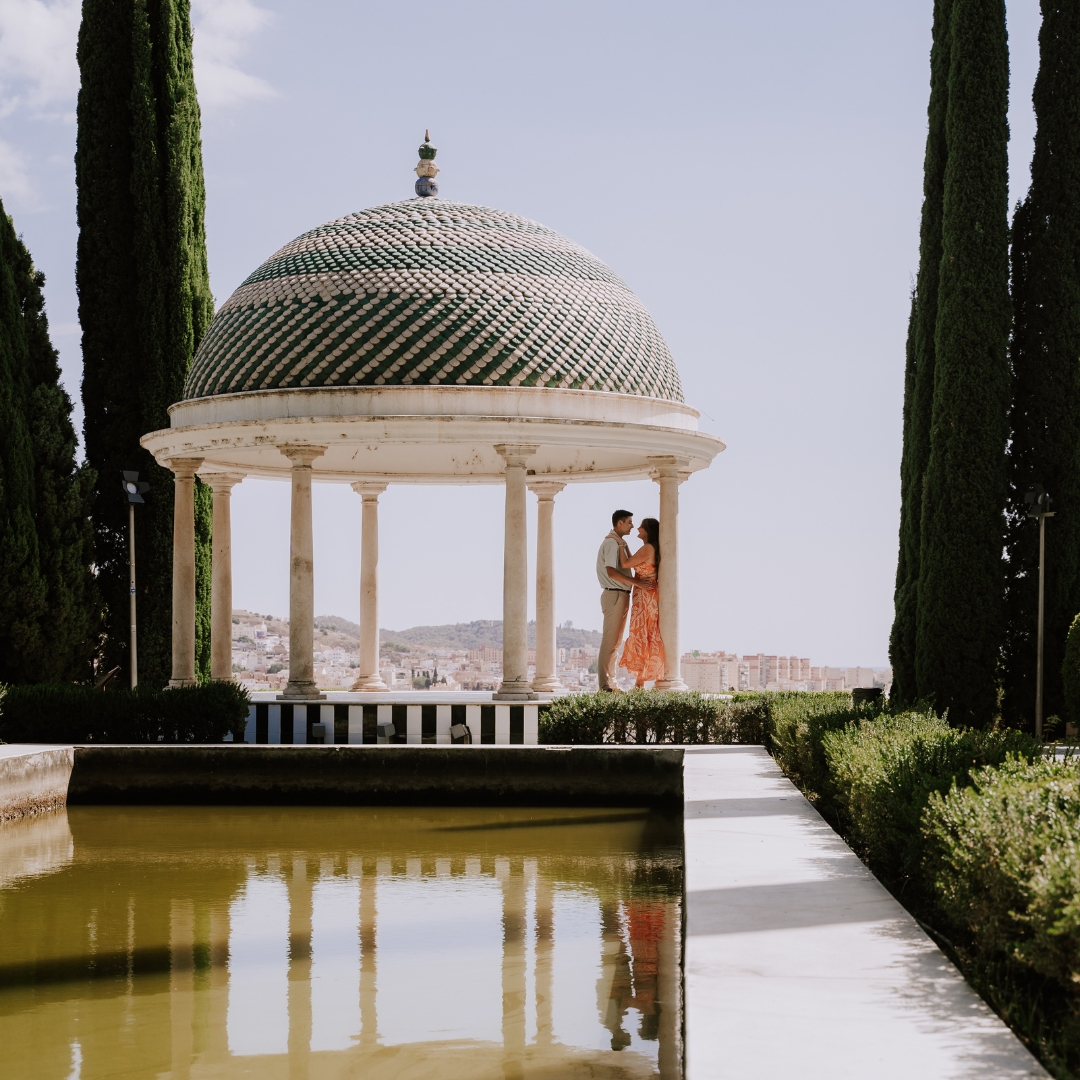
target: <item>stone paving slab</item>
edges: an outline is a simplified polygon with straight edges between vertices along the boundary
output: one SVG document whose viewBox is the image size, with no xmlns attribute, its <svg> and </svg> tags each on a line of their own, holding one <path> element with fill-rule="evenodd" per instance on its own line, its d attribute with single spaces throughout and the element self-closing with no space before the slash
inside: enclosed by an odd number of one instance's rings
<svg viewBox="0 0 1080 1080">
<path fill-rule="evenodd" d="M 705 747 L 686 749 L 684 778 L 687 910 L 685 950 L 686 1022 L 686 1080 L 781 1078 L 964 1080 L 1049 1076 L 1029 1052 L 964 981 L 959 972 L 781 772 L 762 747 Z"/>
</svg>

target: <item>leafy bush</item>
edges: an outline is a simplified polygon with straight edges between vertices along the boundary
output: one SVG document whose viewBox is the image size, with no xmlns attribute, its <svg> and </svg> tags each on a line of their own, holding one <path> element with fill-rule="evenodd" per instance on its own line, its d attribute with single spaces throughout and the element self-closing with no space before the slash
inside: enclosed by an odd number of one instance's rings
<svg viewBox="0 0 1080 1080">
<path fill-rule="evenodd" d="M 769 721 L 768 703 L 763 700 L 728 701 L 694 692 L 669 692 L 650 690 L 633 690 L 624 694 L 603 693 L 570 695 L 556 699 L 540 712 L 539 741 L 545 744 L 634 744 L 657 743 L 682 744 L 765 744 Z"/>
<path fill-rule="evenodd" d="M 249 708 L 248 692 L 231 681 L 216 681 L 200 686 L 157 691 L 146 690 L 103 692 L 80 686 L 47 684 L 5 687 L 0 706 L 0 740 L 11 742 L 62 743 L 217 743 L 231 732 L 235 740 L 242 740 Z"/>
<path fill-rule="evenodd" d="M 1003 763 L 1010 754 L 1036 759 L 1042 747 L 1034 737 L 1014 730 L 989 731 L 951 728 L 945 719 L 932 713 L 907 712 L 895 715 L 882 714 L 845 725 L 842 729 L 825 731 L 822 740 L 828 778 L 828 801 L 843 833 L 882 881 L 897 895 L 923 909 L 932 903 L 931 887 L 922 874 L 923 837 L 919 829 L 923 812 L 932 793 L 945 793 L 954 785 L 967 786 L 973 768 Z"/>
<path fill-rule="evenodd" d="M 969 932 L 981 953 L 998 953 L 1057 983 L 1063 992 L 1075 998 L 1080 977 L 1080 778 L 1075 761 L 1026 761 L 1011 757 L 1002 767 L 977 769 L 968 788 L 932 794 L 925 812 L 924 832 L 928 842 L 927 867 L 937 888 L 939 903 L 952 924 Z"/>
<path fill-rule="evenodd" d="M 813 803 L 820 804 L 829 791 L 829 772 L 824 749 L 824 737 L 827 732 L 842 728 L 865 717 L 877 716 L 884 706 L 880 701 L 854 706 L 849 692 L 808 693 L 804 692 L 773 692 L 751 696 L 767 700 L 771 718 L 769 747 L 775 759 L 785 773 Z M 752 695 L 739 695 L 740 699 Z"/>
</svg>

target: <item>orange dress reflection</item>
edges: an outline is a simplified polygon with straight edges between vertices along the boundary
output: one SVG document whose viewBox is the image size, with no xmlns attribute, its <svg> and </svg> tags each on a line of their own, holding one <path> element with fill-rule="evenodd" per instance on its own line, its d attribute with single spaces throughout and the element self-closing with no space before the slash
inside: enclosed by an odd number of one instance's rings
<svg viewBox="0 0 1080 1080">
<path fill-rule="evenodd" d="M 665 674 L 664 646 L 660 635 L 659 620 L 658 589 L 648 590 L 635 586 L 632 592 L 632 603 L 629 632 L 621 658 L 621 666 L 634 675 L 639 683 L 663 679 Z M 656 566 L 643 563 L 636 571 L 635 577 L 655 580 Z"/>
</svg>

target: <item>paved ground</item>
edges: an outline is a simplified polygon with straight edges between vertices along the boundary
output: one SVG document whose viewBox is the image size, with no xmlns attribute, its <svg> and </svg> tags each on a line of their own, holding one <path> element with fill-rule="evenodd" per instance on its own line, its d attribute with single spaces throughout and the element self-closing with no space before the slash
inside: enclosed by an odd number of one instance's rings
<svg viewBox="0 0 1080 1080">
<path fill-rule="evenodd" d="M 968 986 L 950 962 L 783 775 L 761 747 L 687 748 L 685 768 L 687 1080 L 778 1078 L 880 1080 L 894 1077 L 909 1080 L 1042 1077 L 1049 1075 Z"/>
</svg>

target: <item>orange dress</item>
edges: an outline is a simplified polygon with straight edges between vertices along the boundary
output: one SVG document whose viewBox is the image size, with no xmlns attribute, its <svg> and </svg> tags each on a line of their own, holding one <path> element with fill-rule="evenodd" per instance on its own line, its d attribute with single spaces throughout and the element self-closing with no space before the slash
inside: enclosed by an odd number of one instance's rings
<svg viewBox="0 0 1080 1080">
<path fill-rule="evenodd" d="M 662 680 L 665 675 L 664 649 L 659 627 L 658 589 L 646 590 L 635 586 L 632 592 L 632 604 L 628 637 L 624 646 L 620 663 L 629 672 L 642 682 Z M 649 564 L 643 564 L 635 570 L 638 578 L 656 578 L 656 567 Z"/>
</svg>

